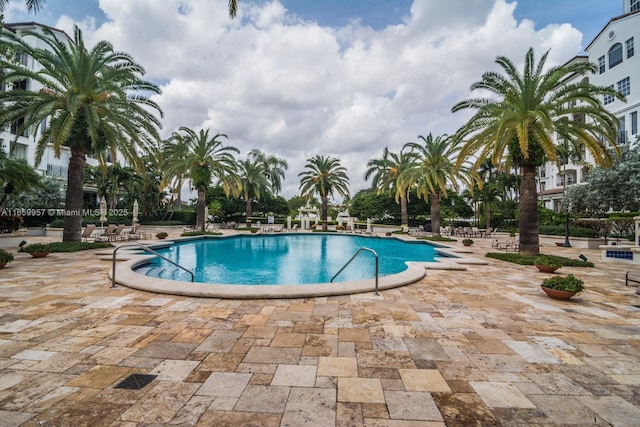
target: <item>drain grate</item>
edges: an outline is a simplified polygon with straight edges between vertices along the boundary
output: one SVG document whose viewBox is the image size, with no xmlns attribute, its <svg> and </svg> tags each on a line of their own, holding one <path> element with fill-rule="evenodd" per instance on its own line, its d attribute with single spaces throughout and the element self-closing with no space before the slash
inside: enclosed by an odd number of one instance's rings
<svg viewBox="0 0 640 427">
<path fill-rule="evenodd" d="M 157 375 L 133 374 L 124 379 L 124 380 L 115 386 L 115 388 L 127 389 L 134 390 L 139 390 L 143 388 L 147 385 L 157 377 Z"/>
</svg>

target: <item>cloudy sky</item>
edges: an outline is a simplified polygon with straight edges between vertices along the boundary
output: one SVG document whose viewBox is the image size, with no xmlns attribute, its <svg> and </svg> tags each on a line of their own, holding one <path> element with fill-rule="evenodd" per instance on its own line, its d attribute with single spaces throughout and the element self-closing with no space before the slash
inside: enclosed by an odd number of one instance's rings
<svg viewBox="0 0 640 427">
<path fill-rule="evenodd" d="M 352 195 L 369 184 L 362 180 L 368 159 L 380 157 L 385 146 L 394 151 L 421 135 L 452 134 L 469 116 L 465 113 L 451 114 L 453 104 L 469 97 L 469 85 L 481 78 L 482 72 L 496 68 L 493 60 L 501 54 L 520 64 L 528 47 L 533 46 L 539 54 L 551 48 L 549 63 L 562 64 L 580 52 L 612 17 L 622 14 L 622 0 L 321 0 L 239 0 L 239 16 L 232 21 L 227 14 L 227 0 L 46 0 L 46 8 L 36 15 L 25 16 L 23 0 L 13 2 L 5 12 L 5 22 L 35 21 L 62 29 L 71 35 L 75 24 L 81 28 L 88 43 L 109 39 L 117 49 L 131 54 L 147 71 L 146 77 L 160 85 L 163 93 L 155 99 L 165 111 L 162 134 L 165 138 L 181 126 L 228 134 L 228 144 L 237 147 L 244 154 L 254 148 L 285 158 L 290 163 L 282 194 L 288 198 L 298 193 L 299 176 L 307 159 L 317 154 L 337 156 L 349 172 Z"/>
</svg>

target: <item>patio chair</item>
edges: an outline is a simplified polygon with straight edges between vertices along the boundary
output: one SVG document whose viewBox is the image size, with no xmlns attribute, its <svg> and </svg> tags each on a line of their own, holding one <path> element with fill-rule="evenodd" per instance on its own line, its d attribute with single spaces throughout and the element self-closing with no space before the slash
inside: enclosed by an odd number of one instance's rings
<svg viewBox="0 0 640 427">
<path fill-rule="evenodd" d="M 139 225 L 139 224 L 136 223 L 132 225 L 131 229 L 122 233 L 122 236 L 123 240 L 136 240 L 140 238 L 140 237 L 137 233 Z"/>
<path fill-rule="evenodd" d="M 81 235 L 81 240 L 87 242 L 89 238 L 94 238 L 92 235 L 96 228 L 96 224 L 88 224 L 82 232 Z"/>
</svg>

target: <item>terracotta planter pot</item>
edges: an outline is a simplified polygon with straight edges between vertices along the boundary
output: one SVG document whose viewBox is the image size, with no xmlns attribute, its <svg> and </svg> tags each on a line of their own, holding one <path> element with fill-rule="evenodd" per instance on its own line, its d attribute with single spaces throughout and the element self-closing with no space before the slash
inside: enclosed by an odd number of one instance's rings
<svg viewBox="0 0 640 427">
<path fill-rule="evenodd" d="M 35 252 L 29 254 L 34 258 L 43 258 L 47 256 L 50 252 Z"/>
<path fill-rule="evenodd" d="M 5 261 L 4 263 L 0 263 L 0 269 L 6 268 L 5 267 L 7 263 Z"/>
<path fill-rule="evenodd" d="M 559 247 L 562 247 L 564 244 L 564 242 L 555 242 L 555 245 Z"/>
<path fill-rule="evenodd" d="M 540 272 L 547 273 L 554 273 L 557 269 L 557 268 L 549 266 L 543 265 L 536 265 L 536 267 Z"/>
<path fill-rule="evenodd" d="M 541 286 L 542 290 L 551 298 L 553 299 L 564 300 L 568 300 L 576 294 L 576 292 L 572 292 L 552 289 Z"/>
</svg>

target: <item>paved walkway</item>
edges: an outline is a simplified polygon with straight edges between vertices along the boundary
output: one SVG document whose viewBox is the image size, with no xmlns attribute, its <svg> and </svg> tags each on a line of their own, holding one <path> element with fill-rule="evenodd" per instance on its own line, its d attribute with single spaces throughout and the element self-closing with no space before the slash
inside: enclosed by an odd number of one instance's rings
<svg viewBox="0 0 640 427">
<path fill-rule="evenodd" d="M 44 259 L 32 259 L 22 253 L 0 273 L 0 426 L 208 426 L 239 425 L 264 426 L 559 426 L 639 426 L 640 422 L 640 300 L 635 287 L 624 287 L 625 265 L 599 261 L 598 251 L 545 247 L 542 251 L 575 257 L 582 252 L 598 265 L 592 269 L 562 268 L 560 273 L 572 273 L 585 280 L 588 290 L 570 302 L 551 301 L 538 287 L 545 276 L 532 268 L 491 260 L 488 266 L 473 266 L 467 271 L 428 271 L 426 278 L 412 285 L 375 294 L 290 300 L 228 300 L 159 295 L 118 287 L 112 290 L 107 275 L 109 264 L 92 253 L 52 254 Z M 487 241 L 477 241 L 471 249 L 479 259 L 489 250 Z M 130 383 L 140 389 L 118 388 L 124 380 L 135 374 Z"/>
</svg>

